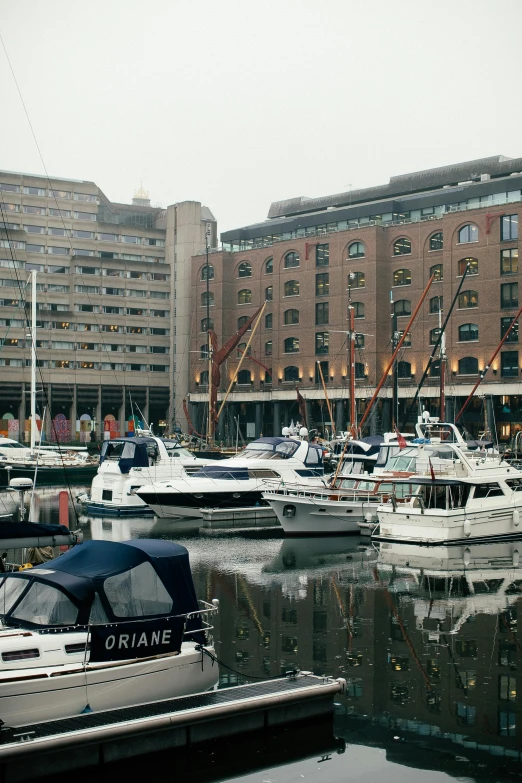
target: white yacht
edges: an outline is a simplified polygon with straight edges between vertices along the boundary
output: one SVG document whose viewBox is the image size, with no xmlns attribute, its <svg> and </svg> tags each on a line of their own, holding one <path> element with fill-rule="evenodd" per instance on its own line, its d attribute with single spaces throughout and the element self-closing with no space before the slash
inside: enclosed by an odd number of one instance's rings
<svg viewBox="0 0 522 783">
<path fill-rule="evenodd" d="M 247 445 L 245 449 L 232 457 L 204 467 L 192 474 L 168 481 L 154 483 L 137 490 L 137 494 L 160 517 L 202 517 L 202 509 L 210 508 L 229 509 L 248 508 L 268 504 L 263 499 L 263 492 L 273 486 L 278 487 L 288 483 L 313 486 L 324 486 L 323 450 L 322 446 L 292 437 L 262 437 Z"/>
<path fill-rule="evenodd" d="M 467 445 L 453 423 L 430 422 L 427 426 L 418 424 L 418 428 L 425 438 L 420 437 L 415 462 L 416 474 L 405 478 L 389 477 L 394 489 L 387 502 L 377 506 L 378 524 L 374 535 L 378 539 L 423 544 L 454 543 L 522 536 L 521 520 L 522 510 L 522 472 L 503 460 L 496 450 Z"/>
<path fill-rule="evenodd" d="M 39 482 L 46 483 L 60 484 L 89 481 L 96 472 L 97 458 L 89 455 L 86 448 L 78 449 L 72 449 L 61 447 L 57 445 L 51 447 L 36 445 L 31 448 L 22 444 L 15 440 L 2 437 L 0 441 L 0 485 L 8 485 L 10 478 L 29 478 L 34 479 L 36 469 Z"/>
<path fill-rule="evenodd" d="M 195 472 L 215 460 L 198 458 L 176 441 L 149 435 L 143 436 L 118 438 L 102 443 L 99 469 L 92 483 L 90 495 L 81 495 L 77 498 L 91 512 L 118 515 L 152 513 L 151 509 L 147 508 L 145 501 L 136 494 L 136 490 L 146 485 L 158 482 L 177 479 Z"/>
<path fill-rule="evenodd" d="M 2 720 L 10 727 L 163 700 L 213 689 L 218 683 L 218 666 L 203 647 L 213 655 L 212 647 L 207 647 L 207 632 L 212 629 L 206 619 L 217 610 L 217 602 L 207 604 L 196 599 L 187 550 L 182 546 L 163 540 L 139 539 L 125 542 L 89 541 L 47 564 L 4 576 L 0 582 L 0 696 Z"/>
</svg>

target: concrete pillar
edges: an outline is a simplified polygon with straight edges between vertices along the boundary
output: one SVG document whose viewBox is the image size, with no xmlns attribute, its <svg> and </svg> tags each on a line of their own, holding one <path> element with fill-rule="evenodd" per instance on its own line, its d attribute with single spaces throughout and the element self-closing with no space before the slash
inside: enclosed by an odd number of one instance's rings
<svg viewBox="0 0 522 783">
<path fill-rule="evenodd" d="M 382 399 L 381 418 L 381 429 L 382 433 L 389 432 L 391 427 L 391 422 L 392 418 L 391 413 L 392 403 L 391 399 Z"/>
<path fill-rule="evenodd" d="M 345 417 L 344 410 L 344 400 L 336 400 L 335 421 L 336 432 L 339 432 L 346 429 Z"/>
<path fill-rule="evenodd" d="M 281 435 L 281 403 L 278 401 L 274 401 L 273 406 L 273 435 L 276 437 Z"/>
<path fill-rule="evenodd" d="M 103 440 L 103 431 L 102 408 L 102 388 L 100 384 L 98 387 L 98 396 L 97 403 L 95 407 L 95 411 L 94 416 L 96 423 L 96 434 L 98 439 Z"/>
<path fill-rule="evenodd" d="M 255 402 L 255 437 L 258 438 L 262 435 L 262 402 Z"/>
<path fill-rule="evenodd" d="M 453 422 L 456 414 L 455 405 L 455 398 L 451 397 L 445 397 L 445 421 L 449 422 Z"/>
</svg>

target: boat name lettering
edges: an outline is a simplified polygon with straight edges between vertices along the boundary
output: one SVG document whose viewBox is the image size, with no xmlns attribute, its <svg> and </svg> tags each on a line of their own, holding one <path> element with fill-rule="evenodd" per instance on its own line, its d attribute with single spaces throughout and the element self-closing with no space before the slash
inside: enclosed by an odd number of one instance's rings
<svg viewBox="0 0 522 783">
<path fill-rule="evenodd" d="M 116 646 L 117 649 L 131 649 L 135 647 L 158 645 L 159 644 L 170 645 L 171 639 L 171 630 L 158 631 L 151 632 L 149 641 L 146 632 L 142 632 L 137 643 L 136 640 L 138 634 L 132 634 L 132 640 L 130 634 L 120 634 L 117 638 L 115 634 L 106 638 L 105 645 L 105 650 L 111 650 Z M 131 640 L 129 645 L 130 638 Z"/>
</svg>

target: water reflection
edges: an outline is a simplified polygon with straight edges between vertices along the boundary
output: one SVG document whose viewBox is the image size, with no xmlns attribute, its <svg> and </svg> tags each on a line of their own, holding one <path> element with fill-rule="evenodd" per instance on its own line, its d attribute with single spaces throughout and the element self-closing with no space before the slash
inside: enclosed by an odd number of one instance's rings
<svg viewBox="0 0 522 783">
<path fill-rule="evenodd" d="M 516 614 L 521 611 L 522 571 L 520 556 L 522 542 L 436 548 L 383 544 L 378 548 L 367 545 L 361 538 L 281 539 L 276 530 L 233 531 L 200 529 L 198 524 L 148 518 L 118 519 L 79 517 L 84 536 L 118 541 L 139 536 L 170 538 L 184 543 L 189 549 L 198 596 L 208 599 L 219 598 L 221 609 L 216 627 L 217 654 L 228 668 L 222 667 L 222 684 L 234 684 L 250 677 L 271 677 L 294 667 L 347 678 L 347 698 L 338 700 L 336 728 L 348 742 L 360 741 L 386 748 L 387 756 L 408 756 L 409 766 L 424 767 L 415 745 L 451 751 L 456 767 L 447 770 L 451 776 L 472 771 L 460 769 L 458 758 L 483 755 L 489 765 L 497 757 L 503 769 L 519 770 L 522 724 L 517 687 L 522 661 Z M 52 504 L 43 499 L 40 508 L 40 521 L 52 521 Z M 408 741 L 408 750 L 396 748 L 393 737 Z M 504 775 L 497 770 L 492 780 Z"/>
</svg>

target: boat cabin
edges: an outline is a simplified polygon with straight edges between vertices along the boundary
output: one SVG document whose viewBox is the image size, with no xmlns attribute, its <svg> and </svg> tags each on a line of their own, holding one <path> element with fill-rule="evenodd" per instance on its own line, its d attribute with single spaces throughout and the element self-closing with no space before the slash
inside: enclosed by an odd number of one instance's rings
<svg viewBox="0 0 522 783">
<path fill-rule="evenodd" d="M 115 439 L 103 442 L 100 455 L 100 465 L 107 461 L 117 462 L 122 473 L 128 473 L 131 469 L 148 467 L 156 465 L 160 460 L 185 458 L 191 460 L 195 459 L 194 455 L 175 441 L 153 437 L 131 437 Z"/>
</svg>

